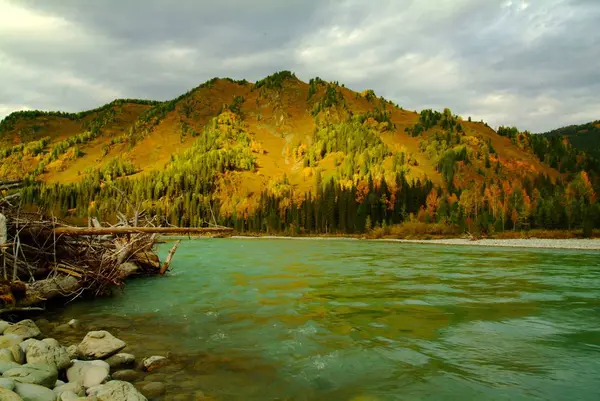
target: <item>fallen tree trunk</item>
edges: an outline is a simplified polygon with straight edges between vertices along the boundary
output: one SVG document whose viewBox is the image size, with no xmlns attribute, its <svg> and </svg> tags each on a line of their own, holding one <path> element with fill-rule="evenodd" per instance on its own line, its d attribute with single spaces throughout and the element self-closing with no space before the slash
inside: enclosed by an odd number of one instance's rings
<svg viewBox="0 0 600 401">
<path fill-rule="evenodd" d="M 102 235 L 131 234 L 142 233 L 149 234 L 153 233 L 164 234 L 196 234 L 217 233 L 230 232 L 234 230 L 226 227 L 222 228 L 218 227 L 196 228 L 192 227 L 188 228 L 184 227 L 110 227 L 92 228 L 70 227 L 58 227 L 53 230 L 56 235 L 73 236 Z"/>
</svg>

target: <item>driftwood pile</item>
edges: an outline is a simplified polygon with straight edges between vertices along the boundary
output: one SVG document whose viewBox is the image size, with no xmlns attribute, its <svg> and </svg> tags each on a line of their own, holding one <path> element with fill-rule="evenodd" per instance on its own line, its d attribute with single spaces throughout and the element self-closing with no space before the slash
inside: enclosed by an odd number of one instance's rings
<svg viewBox="0 0 600 401">
<path fill-rule="evenodd" d="M 22 213 L 19 206 L 19 193 L 0 198 L 0 312 L 27 310 L 40 305 L 53 298 L 61 297 L 73 299 L 86 293 L 96 296 L 107 294 L 113 287 L 121 287 L 127 276 L 165 274 L 177 245 L 176 244 L 162 266 L 154 249 L 158 227 L 136 227 L 143 220 L 141 226 L 153 223 L 136 214 L 135 219 L 129 221 L 121 214 L 118 226 L 104 227 L 96 220 L 90 220 L 90 228 L 71 227 L 56 218 L 35 214 Z"/>
</svg>

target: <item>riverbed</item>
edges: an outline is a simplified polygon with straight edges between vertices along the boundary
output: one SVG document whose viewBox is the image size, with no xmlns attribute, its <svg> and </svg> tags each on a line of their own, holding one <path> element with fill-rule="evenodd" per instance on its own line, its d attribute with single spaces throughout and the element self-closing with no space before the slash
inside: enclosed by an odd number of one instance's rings
<svg viewBox="0 0 600 401">
<path fill-rule="evenodd" d="M 172 364 L 156 373 L 153 379 L 167 383 L 167 393 L 161 400 L 209 399 L 224 400 L 441 400 L 446 399 L 509 400 L 596 400 L 600 368 L 600 259 L 598 252 L 582 250 L 495 248 L 474 246 L 434 245 L 341 240 L 311 241 L 223 239 L 182 240 L 168 276 L 139 279 L 128 282 L 124 291 L 111 298 L 73 303 L 47 317 L 53 322 L 65 322 L 74 317 L 83 323 L 81 328 L 52 334 L 66 343 L 75 343 L 91 328 L 103 328 L 129 343 L 126 351 L 139 357 L 168 354 Z M 161 244 L 160 252 L 164 258 L 171 244 Z"/>
</svg>

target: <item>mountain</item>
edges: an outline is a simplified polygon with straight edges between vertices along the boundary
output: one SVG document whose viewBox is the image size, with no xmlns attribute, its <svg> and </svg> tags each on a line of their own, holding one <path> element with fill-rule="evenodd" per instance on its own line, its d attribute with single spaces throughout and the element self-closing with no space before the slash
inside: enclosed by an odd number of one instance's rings
<svg viewBox="0 0 600 401">
<path fill-rule="evenodd" d="M 144 208 L 176 225 L 200 225 L 215 221 L 249 231 L 301 233 L 363 232 L 375 227 L 389 231 L 391 226 L 409 223 L 452 227 L 451 231 L 493 231 L 534 227 L 571 228 L 582 226 L 596 210 L 595 189 L 598 179 L 586 156 L 565 145 L 561 149 L 564 158 L 556 162 L 551 155 L 557 145 L 551 139 L 502 127 L 496 132 L 486 124 L 455 116 L 450 110 L 410 112 L 368 90 L 358 93 L 336 83 L 314 78 L 305 84 L 289 71 L 281 71 L 256 82 L 214 78 L 171 101 L 159 102 L 129 99 L 117 100 L 99 108 L 79 113 L 27 111 L 13 113 L 0 122 L 0 180 L 25 179 L 27 185 L 23 195 L 26 202 L 63 216 L 84 217 L 91 214 L 109 218 L 119 209 Z M 558 212 L 567 193 L 574 204 Z"/>
<path fill-rule="evenodd" d="M 600 120 L 584 124 L 567 126 L 543 133 L 543 135 L 548 138 L 559 137 L 566 138 L 574 147 L 587 153 L 600 160 Z"/>
</svg>

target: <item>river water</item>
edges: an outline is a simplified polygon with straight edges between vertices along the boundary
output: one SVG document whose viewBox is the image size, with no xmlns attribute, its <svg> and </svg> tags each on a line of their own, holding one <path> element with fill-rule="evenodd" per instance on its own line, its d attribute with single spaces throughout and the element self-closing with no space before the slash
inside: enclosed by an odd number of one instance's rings
<svg viewBox="0 0 600 401">
<path fill-rule="evenodd" d="M 171 365 L 146 379 L 167 382 L 168 393 L 161 400 L 377 400 L 595 400 L 600 398 L 600 253 L 589 251 L 522 249 L 442 246 L 350 240 L 203 239 L 182 241 L 173 262 L 170 276 L 130 280 L 124 291 L 111 298 L 74 303 L 53 315 L 53 320 L 63 322 L 76 317 L 86 330 L 55 333 L 55 337 L 75 344 L 91 328 L 104 328 L 128 342 L 128 350 L 140 357 L 170 352 Z M 167 242 L 159 248 L 163 258 L 171 245 Z"/>
</svg>

